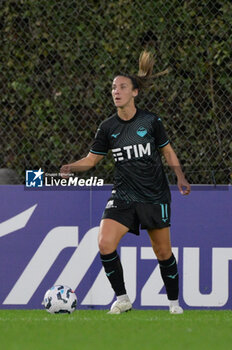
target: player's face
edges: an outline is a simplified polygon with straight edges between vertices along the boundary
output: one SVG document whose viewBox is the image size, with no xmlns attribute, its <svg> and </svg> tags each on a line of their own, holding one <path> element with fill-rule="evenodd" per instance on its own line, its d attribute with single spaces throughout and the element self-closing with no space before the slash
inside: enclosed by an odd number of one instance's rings
<svg viewBox="0 0 232 350">
<path fill-rule="evenodd" d="M 134 106 L 134 101 L 135 95 L 136 97 L 138 93 L 138 89 L 133 89 L 132 81 L 128 78 L 123 76 L 118 76 L 113 80 L 112 89 L 112 95 L 114 103 L 117 108 L 123 108 L 127 106 Z"/>
</svg>

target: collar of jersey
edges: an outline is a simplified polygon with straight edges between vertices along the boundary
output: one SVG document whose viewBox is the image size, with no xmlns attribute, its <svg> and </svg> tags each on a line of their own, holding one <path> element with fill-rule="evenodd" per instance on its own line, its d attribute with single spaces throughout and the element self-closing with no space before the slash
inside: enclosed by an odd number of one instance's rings
<svg viewBox="0 0 232 350">
<path fill-rule="evenodd" d="M 130 119 L 128 120 L 124 120 L 119 117 L 117 113 L 116 112 L 116 116 L 117 120 L 118 120 L 122 123 L 124 124 L 126 123 L 130 123 L 134 121 L 137 117 L 139 112 L 139 110 L 137 107 L 135 115 Z"/>
</svg>

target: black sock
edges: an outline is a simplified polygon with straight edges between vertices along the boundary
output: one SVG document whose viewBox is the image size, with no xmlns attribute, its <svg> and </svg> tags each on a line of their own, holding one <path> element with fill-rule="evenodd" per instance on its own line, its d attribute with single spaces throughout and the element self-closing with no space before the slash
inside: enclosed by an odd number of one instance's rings
<svg viewBox="0 0 232 350">
<path fill-rule="evenodd" d="M 176 260 L 174 255 L 172 253 L 172 255 L 169 259 L 165 260 L 158 260 L 160 267 L 161 275 L 165 285 L 167 294 L 169 300 L 176 300 L 178 299 L 179 291 L 179 279 L 177 265 Z"/>
<path fill-rule="evenodd" d="M 116 296 L 120 296 L 121 295 L 126 294 L 126 292 L 123 275 L 123 271 L 120 259 L 117 253 L 117 251 L 114 251 L 113 253 L 105 255 L 100 254 L 101 260 L 105 270 L 107 276 L 116 295 Z"/>
</svg>

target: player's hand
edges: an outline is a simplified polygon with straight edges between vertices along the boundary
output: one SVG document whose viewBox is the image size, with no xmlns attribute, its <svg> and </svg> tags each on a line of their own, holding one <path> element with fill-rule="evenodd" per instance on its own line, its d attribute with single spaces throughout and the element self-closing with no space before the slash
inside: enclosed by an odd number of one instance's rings
<svg viewBox="0 0 232 350">
<path fill-rule="evenodd" d="M 67 165 L 63 165 L 60 170 L 60 175 L 61 177 L 66 179 L 69 178 L 70 174 L 71 176 L 71 167 L 68 163 Z"/>
<path fill-rule="evenodd" d="M 179 179 L 178 180 L 177 185 L 179 190 L 182 195 L 188 195 L 191 191 L 191 187 L 187 180 L 183 177 Z"/>
</svg>

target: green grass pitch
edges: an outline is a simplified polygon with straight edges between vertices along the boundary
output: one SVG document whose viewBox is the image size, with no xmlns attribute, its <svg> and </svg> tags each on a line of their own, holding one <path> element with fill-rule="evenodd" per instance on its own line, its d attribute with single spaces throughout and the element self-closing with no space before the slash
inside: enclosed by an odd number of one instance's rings
<svg viewBox="0 0 232 350">
<path fill-rule="evenodd" d="M 77 310 L 72 315 L 64 314 L 52 315 L 43 310 L 0 310 L 0 346 L 2 350 L 49 350 L 84 349 L 103 350 L 113 350 L 117 349 L 124 350 L 148 350 L 153 349 L 168 350 L 179 349 L 189 350 L 193 349 L 216 350 L 226 350 L 232 349 L 232 311 L 185 311 L 183 315 L 170 315 L 168 311 L 152 310 L 135 310 L 119 315 L 109 315 L 104 311 L 95 311 Z"/>
</svg>

